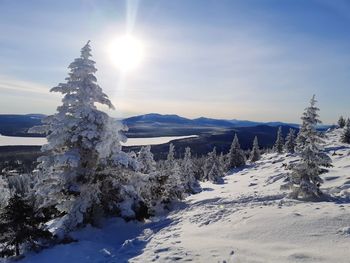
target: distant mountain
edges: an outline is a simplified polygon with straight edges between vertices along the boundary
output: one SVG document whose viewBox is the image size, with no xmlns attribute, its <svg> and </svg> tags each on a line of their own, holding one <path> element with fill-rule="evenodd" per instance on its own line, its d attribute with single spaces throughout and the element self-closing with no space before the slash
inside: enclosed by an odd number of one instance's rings
<svg viewBox="0 0 350 263">
<path fill-rule="evenodd" d="M 230 121 L 230 122 L 234 124 L 235 127 L 251 127 L 256 126 L 262 124 L 261 122 L 257 122 L 245 120 L 241 120 L 233 119 L 228 121 Z"/>
<path fill-rule="evenodd" d="M 278 122 L 257 122 L 245 120 L 241 120 L 233 119 L 232 120 L 218 119 L 202 117 L 194 119 L 185 118 L 177 115 L 165 115 L 154 113 L 150 113 L 152 114 L 148 114 L 130 117 L 123 120 L 124 123 L 129 126 L 144 125 L 162 125 L 173 124 L 190 126 L 194 127 L 198 126 L 205 127 L 223 127 L 227 128 L 238 127 L 251 127 L 259 125 L 266 125 L 274 127 L 286 125 L 295 127 L 299 127 L 298 124 Z"/>
<path fill-rule="evenodd" d="M 219 119 L 215 119 L 203 117 L 199 117 L 201 118 L 194 119 L 192 120 L 194 124 L 199 125 L 211 127 L 233 127 L 234 125 L 233 123 L 227 120 Z"/>
<path fill-rule="evenodd" d="M 123 120 L 124 123 L 129 126 L 129 125 L 132 126 L 136 124 L 150 124 L 155 125 L 162 124 L 166 124 L 187 125 L 191 125 L 193 121 L 189 119 L 172 114 L 173 115 L 163 115 L 155 113 L 152 113 L 148 114 L 130 117 Z"/>
<path fill-rule="evenodd" d="M 0 134 L 4 135 L 15 136 L 34 136 L 27 133 L 28 129 L 34 126 L 39 125 L 41 124 L 41 120 L 45 117 L 45 115 L 39 114 L 29 114 L 25 115 L 13 114 L 0 114 Z"/>
<path fill-rule="evenodd" d="M 123 119 L 122 122 L 127 125 L 129 129 L 125 134 L 129 137 L 150 137 L 165 136 L 198 135 L 216 132 L 220 132 L 225 130 L 242 127 L 254 127 L 260 125 L 264 125 L 272 127 L 285 126 L 299 128 L 299 124 L 278 122 L 256 122 L 247 120 L 243 120 L 231 119 L 233 120 L 218 119 L 202 117 L 194 119 L 190 119 L 173 114 L 165 114 L 151 113 Z M 0 134 L 11 136 L 33 136 L 33 134 L 27 134 L 28 129 L 36 125 L 40 125 L 42 119 L 46 116 L 42 114 L 29 114 L 25 115 L 5 114 L 0 115 Z M 324 125 L 319 128 L 325 130 L 331 126 Z"/>
</svg>

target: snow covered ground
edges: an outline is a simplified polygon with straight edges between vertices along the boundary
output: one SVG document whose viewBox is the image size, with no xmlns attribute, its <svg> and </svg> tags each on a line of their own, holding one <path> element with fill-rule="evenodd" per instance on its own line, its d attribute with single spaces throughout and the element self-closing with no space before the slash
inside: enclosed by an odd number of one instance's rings
<svg viewBox="0 0 350 263">
<path fill-rule="evenodd" d="M 22 137 L 6 136 L 0 135 L 0 146 L 14 146 L 18 145 L 25 146 L 40 146 L 47 143 L 47 142 L 46 138 L 30 137 Z M 128 138 L 127 142 L 126 143 L 122 143 L 122 145 L 126 146 L 130 146 L 151 145 L 155 145 L 160 144 L 167 143 L 173 140 L 189 138 L 197 137 L 197 135 L 190 135 L 188 136 L 170 136 L 166 137 L 134 138 Z"/>
<path fill-rule="evenodd" d="M 176 208 L 166 216 L 153 219 L 145 223 L 135 222 L 125 222 L 120 219 L 108 219 L 102 229 L 87 227 L 72 234 L 79 242 L 63 245 L 59 245 L 41 252 L 28 255 L 20 263 L 59 262 L 174 262 L 258 262 L 329 262 L 346 263 L 350 262 L 350 147 L 339 143 L 339 131 L 334 131 L 328 134 L 326 149 L 332 157 L 334 167 L 330 168 L 329 173 L 322 175 L 325 182 L 322 187 L 323 191 L 338 198 L 327 202 L 304 202 L 287 199 L 286 192 L 279 190 L 287 171 L 283 166 L 296 160 L 295 156 L 268 154 L 255 164 L 238 171 L 234 171 L 225 178 L 225 183 L 221 185 L 214 185 L 210 183 L 203 183 L 204 192 L 188 197 L 183 204 L 178 204 Z M 332 155 L 335 150 L 337 155 Z"/>
</svg>

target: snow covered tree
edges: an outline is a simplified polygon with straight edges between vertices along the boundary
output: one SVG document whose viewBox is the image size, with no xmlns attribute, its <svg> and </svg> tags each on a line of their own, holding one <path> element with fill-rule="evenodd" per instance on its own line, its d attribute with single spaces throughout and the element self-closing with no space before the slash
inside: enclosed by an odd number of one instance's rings
<svg viewBox="0 0 350 263">
<path fill-rule="evenodd" d="M 346 125 L 346 122 L 343 116 L 340 116 L 339 120 L 338 121 L 338 125 L 341 129 L 342 128 Z"/>
<path fill-rule="evenodd" d="M 223 173 L 227 172 L 229 168 L 228 155 L 226 155 L 222 152 L 221 152 L 218 158 L 219 164 L 222 169 Z"/>
<path fill-rule="evenodd" d="M 200 181 L 204 181 L 206 180 L 204 170 L 206 157 L 205 156 L 201 156 L 203 157 L 193 158 L 194 170 L 194 175 L 196 179 Z"/>
<path fill-rule="evenodd" d="M 346 124 L 343 132 L 341 136 L 341 142 L 346 143 L 348 143 L 349 145 L 350 141 L 350 119 L 348 118 L 346 122 Z"/>
<path fill-rule="evenodd" d="M 246 160 L 244 152 L 241 150 L 237 134 L 235 134 L 230 150 L 228 154 L 229 162 L 229 168 L 235 168 L 246 165 L 245 164 Z"/>
<path fill-rule="evenodd" d="M 0 210 L 7 205 L 8 199 L 9 199 L 11 195 L 10 190 L 8 184 L 8 180 L 4 179 L 6 178 L 2 176 L 0 176 L 0 190 L 1 188 L 0 197 Z"/>
<path fill-rule="evenodd" d="M 214 147 L 213 151 L 208 153 L 208 155 L 205 161 L 204 168 L 204 177 L 207 179 L 205 180 L 209 180 L 214 183 L 222 183 L 222 178 L 224 175 L 224 174 L 220 166 L 216 151 L 216 148 Z"/>
<path fill-rule="evenodd" d="M 295 130 L 291 128 L 289 130 L 288 136 L 287 134 L 286 141 L 284 147 L 286 152 L 290 153 L 294 153 L 295 151 L 296 142 L 295 139 Z"/>
<path fill-rule="evenodd" d="M 23 244 L 29 244 L 33 248 L 40 247 L 40 239 L 48 239 L 52 236 L 50 232 L 42 229 L 43 218 L 39 217 L 31 204 L 18 194 L 15 194 L 10 198 L 8 203 L 1 212 L 0 217 L 0 242 L 4 247 L 0 253 L 4 256 L 9 256 L 13 255 L 20 256 L 20 246 Z"/>
<path fill-rule="evenodd" d="M 167 177 L 164 188 L 165 189 L 164 194 L 165 201 L 168 202 L 179 200 L 181 200 L 184 196 L 185 190 L 185 186 L 183 181 L 181 177 L 181 169 L 178 163 L 176 162 L 175 161 Z"/>
<path fill-rule="evenodd" d="M 284 142 L 284 141 L 282 133 L 282 129 L 281 125 L 278 129 L 276 141 L 273 148 L 274 148 L 274 151 L 280 154 L 283 152 Z"/>
<path fill-rule="evenodd" d="M 317 112 L 320 110 L 315 106 L 316 102 L 315 96 L 314 94 L 312 98 L 310 101 L 310 106 L 306 108 L 301 118 L 302 120 L 302 124 L 299 131 L 296 141 L 296 150 L 300 151 L 301 150 L 302 150 L 306 142 L 306 134 L 308 134 L 310 127 L 309 127 L 312 122 L 315 127 L 315 133 L 319 133 L 316 130 L 316 126 L 322 122 L 317 118 L 319 117 Z"/>
<path fill-rule="evenodd" d="M 195 177 L 194 165 L 192 160 L 190 147 L 186 147 L 185 149 L 185 153 L 184 158 L 182 161 L 181 170 L 181 172 L 185 187 L 185 191 L 188 193 L 198 193 L 200 190 L 200 186 L 198 182 Z"/>
<path fill-rule="evenodd" d="M 175 162 L 175 146 L 171 143 L 170 142 L 169 148 L 168 155 L 167 153 L 167 158 L 165 162 L 165 169 L 170 170 L 172 169 L 175 164 L 176 160 Z"/>
<path fill-rule="evenodd" d="M 252 162 L 254 162 L 260 159 L 260 152 L 259 148 L 258 139 L 256 135 L 253 142 L 253 147 L 250 154 L 249 160 Z"/>
<path fill-rule="evenodd" d="M 140 170 L 143 173 L 149 173 L 155 170 L 155 167 L 156 163 L 155 163 L 153 155 L 151 151 L 151 146 L 149 145 L 147 146 L 142 146 L 139 153 L 138 154 L 137 159 L 141 167 Z"/>
<path fill-rule="evenodd" d="M 220 169 L 219 168 L 216 163 L 214 163 L 208 174 L 208 180 L 214 183 L 222 183 L 223 180 L 222 179 L 223 174 L 222 173 Z"/>
<path fill-rule="evenodd" d="M 122 152 L 120 141 L 126 140 L 121 131 L 125 128 L 122 124 L 111 118 L 105 113 L 97 109 L 95 104 L 98 103 L 114 109 L 111 102 L 98 84 L 94 73 L 96 72 L 95 63 L 91 58 L 91 50 L 89 42 L 81 50 L 81 55 L 69 65 L 70 72 L 65 82 L 51 89 L 51 92 L 58 92 L 63 94 L 62 105 L 57 108 L 57 113 L 43 120 L 44 125 L 32 128 L 30 132 L 47 134 L 48 143 L 41 148 L 45 155 L 39 158 L 38 175 L 38 182 L 36 186 L 36 195 L 43 207 L 54 206 L 63 213 L 62 224 L 66 230 L 70 230 L 83 221 L 85 216 L 94 205 L 99 203 L 101 178 L 96 177 L 96 171 L 101 165 L 122 163 L 128 165 L 128 155 Z"/>
<path fill-rule="evenodd" d="M 319 109 L 315 106 L 316 102 L 315 96 L 313 96 L 310 102 L 310 106 L 306 108 L 301 118 L 303 122 L 302 129 L 298 136 L 303 139 L 298 141 L 296 149 L 301 159 L 294 167 L 290 176 L 290 183 L 293 190 L 291 196 L 295 198 L 310 198 L 320 197 L 322 193 L 320 190 L 320 186 L 323 181 L 319 176 L 323 171 L 322 167 L 327 167 L 331 165 L 331 159 L 323 150 L 321 145 L 323 142 L 321 134 L 316 129 L 317 124 L 321 123 L 318 113 Z"/>
</svg>

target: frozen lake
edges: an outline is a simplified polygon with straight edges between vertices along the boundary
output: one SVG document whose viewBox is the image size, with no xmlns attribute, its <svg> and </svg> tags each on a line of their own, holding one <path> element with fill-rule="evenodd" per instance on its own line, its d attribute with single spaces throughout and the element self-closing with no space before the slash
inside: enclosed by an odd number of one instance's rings
<svg viewBox="0 0 350 263">
<path fill-rule="evenodd" d="M 0 135 L 0 146 L 14 146 L 18 145 L 27 146 L 40 146 L 46 143 L 46 138 L 30 137 L 13 137 Z M 173 140 L 180 139 L 197 137 L 197 135 L 190 135 L 188 136 L 173 136 L 167 137 L 133 138 L 129 138 L 126 143 L 123 143 L 124 146 L 148 145 L 154 145 L 166 143 Z"/>
</svg>

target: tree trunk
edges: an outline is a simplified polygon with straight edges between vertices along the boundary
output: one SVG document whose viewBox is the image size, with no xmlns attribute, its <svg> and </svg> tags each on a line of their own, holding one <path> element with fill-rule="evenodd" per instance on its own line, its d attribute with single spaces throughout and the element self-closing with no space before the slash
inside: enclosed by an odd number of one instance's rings
<svg viewBox="0 0 350 263">
<path fill-rule="evenodd" d="M 19 247 L 19 243 L 16 243 L 15 246 L 15 255 L 18 256 L 20 255 Z"/>
</svg>

